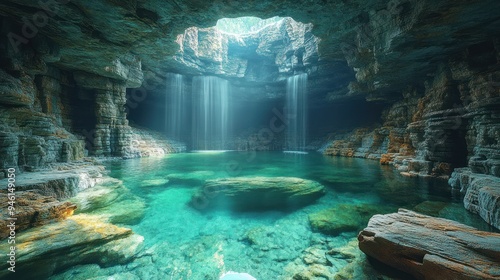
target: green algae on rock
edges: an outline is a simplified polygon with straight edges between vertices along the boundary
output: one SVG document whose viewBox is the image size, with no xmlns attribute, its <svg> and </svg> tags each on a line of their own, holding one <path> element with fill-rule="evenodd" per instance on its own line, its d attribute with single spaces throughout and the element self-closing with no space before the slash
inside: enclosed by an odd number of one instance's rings
<svg viewBox="0 0 500 280">
<path fill-rule="evenodd" d="M 190 204 L 194 207 L 201 210 L 207 208 L 227 208 L 237 210 L 253 210 L 257 211 L 274 209 L 279 210 L 288 210 L 304 206 L 312 203 L 324 194 L 324 186 L 317 182 L 310 180 L 292 177 L 235 177 L 231 178 L 227 178 L 207 180 L 204 186 L 197 191 L 193 196 Z"/>
<path fill-rule="evenodd" d="M 382 212 L 386 213 L 394 210 L 389 207 L 364 204 L 365 205 L 342 204 L 335 207 L 323 210 L 309 215 L 309 220 L 311 228 L 315 231 L 331 235 L 337 235 L 343 232 L 350 231 L 356 231 L 362 229 L 366 224 L 372 215 L 378 213 Z"/>
</svg>

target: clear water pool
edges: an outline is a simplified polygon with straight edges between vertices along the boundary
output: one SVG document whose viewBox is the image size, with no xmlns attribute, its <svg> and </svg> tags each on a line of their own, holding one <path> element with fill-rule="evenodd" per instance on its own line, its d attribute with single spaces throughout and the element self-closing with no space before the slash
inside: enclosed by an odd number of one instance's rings
<svg viewBox="0 0 500 280">
<path fill-rule="evenodd" d="M 490 229 L 487 224 L 464 209 L 459 196 L 452 194 L 446 182 L 433 180 L 403 177 L 391 167 L 381 166 L 377 162 L 363 159 L 328 157 L 317 153 L 301 154 L 274 152 L 227 152 L 223 153 L 192 153 L 174 154 L 161 158 L 148 158 L 106 162 L 111 176 L 123 181 L 124 186 L 134 195 L 145 201 L 146 208 L 142 219 L 134 225 L 128 226 L 144 237 L 145 251 L 131 263 L 104 268 L 91 265 L 74 268 L 53 278 L 60 279 L 70 276 L 77 280 L 79 275 L 112 276 L 116 279 L 218 279 L 225 272 L 232 271 L 248 273 L 257 279 L 304 279 L 296 275 L 311 275 L 317 279 L 328 279 L 339 272 L 345 275 L 361 274 L 368 279 L 377 277 L 376 273 L 357 250 L 355 241 L 358 231 L 367 224 L 360 224 L 358 228 L 331 235 L 311 231 L 309 215 L 334 207 L 360 207 L 366 209 L 368 215 L 392 212 L 400 208 L 423 210 L 428 214 L 449 218 L 486 230 Z M 194 192 L 201 187 L 206 179 L 231 177 L 233 176 L 288 176 L 314 180 L 326 186 L 326 194 L 312 205 L 288 212 L 276 211 L 234 212 L 230 210 L 199 211 L 188 204 Z"/>
</svg>

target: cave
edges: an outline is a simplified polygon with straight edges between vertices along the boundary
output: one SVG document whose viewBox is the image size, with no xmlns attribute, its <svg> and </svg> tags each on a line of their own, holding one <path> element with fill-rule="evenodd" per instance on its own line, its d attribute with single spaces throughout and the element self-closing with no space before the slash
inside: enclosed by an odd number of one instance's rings
<svg viewBox="0 0 500 280">
<path fill-rule="evenodd" d="M 500 1 L 397 0 L 343 1 L 215 1 L 5 0 L 0 5 L 0 198 L 1 205 L 0 248 L 5 260 L 0 266 L 0 279 L 212 279 L 216 280 L 295 279 L 500 279 L 500 137 L 500 25 Z"/>
</svg>

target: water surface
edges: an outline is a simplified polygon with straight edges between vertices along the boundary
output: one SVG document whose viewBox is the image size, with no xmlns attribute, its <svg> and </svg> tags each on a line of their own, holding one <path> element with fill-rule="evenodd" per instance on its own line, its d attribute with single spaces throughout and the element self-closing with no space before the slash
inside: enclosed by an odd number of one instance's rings
<svg viewBox="0 0 500 280">
<path fill-rule="evenodd" d="M 145 253 L 130 264 L 96 269 L 90 265 L 77 268 L 65 273 L 74 278 L 80 268 L 84 275 L 86 270 L 95 269 L 91 273 L 104 276 L 115 275 L 115 279 L 186 279 L 218 279 L 221 273 L 228 271 L 246 272 L 259 279 L 290 279 L 296 273 L 316 266 L 333 275 L 351 262 L 364 260 L 329 259 L 329 263 L 320 260 L 328 250 L 352 247 L 358 230 L 347 231 L 336 235 L 325 235 L 311 230 L 308 218 L 310 214 L 341 205 L 348 207 L 360 205 L 372 214 L 393 212 L 402 207 L 409 209 L 420 209 L 428 214 L 449 218 L 486 230 L 491 229 L 479 218 L 469 213 L 463 208 L 460 197 L 452 194 L 446 182 L 433 180 L 403 177 L 391 167 L 381 166 L 377 162 L 364 159 L 329 157 L 317 153 L 299 154 L 276 152 L 214 152 L 173 154 L 162 158 L 147 158 L 108 162 L 107 166 L 111 176 L 122 180 L 126 188 L 146 202 L 145 217 L 131 228 L 145 238 Z M 318 181 L 326 187 L 327 193 L 314 204 L 289 212 L 274 211 L 234 212 L 227 210 L 207 211 L 192 208 L 188 204 L 194 192 L 203 185 L 205 179 L 232 177 L 233 176 L 290 176 Z M 367 279 L 375 279 L 375 275 L 366 275 Z M 314 255 L 320 255 L 315 261 Z"/>
</svg>

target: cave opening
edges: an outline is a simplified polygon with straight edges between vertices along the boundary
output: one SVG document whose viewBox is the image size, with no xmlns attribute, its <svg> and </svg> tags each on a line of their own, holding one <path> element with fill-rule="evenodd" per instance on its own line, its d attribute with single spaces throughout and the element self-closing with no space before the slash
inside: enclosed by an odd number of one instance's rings
<svg viewBox="0 0 500 280">
<path fill-rule="evenodd" d="M 160 90 L 151 94 L 127 115 L 129 120 L 133 123 L 164 132 L 167 137 L 186 143 L 190 150 L 204 149 L 215 149 L 236 150 L 247 149 L 251 146 L 257 146 L 261 149 L 281 150 L 286 149 L 299 150 L 312 149 L 307 145 L 311 142 L 308 131 L 311 123 L 308 103 L 317 104 L 326 96 L 313 95 L 317 86 L 309 89 L 307 80 L 317 78 L 317 65 L 319 60 L 318 45 L 320 41 L 312 32 L 313 25 L 298 22 L 288 17 L 273 17 L 266 19 L 256 17 L 220 18 L 215 26 L 207 28 L 190 27 L 177 37 L 179 49 L 175 56 L 176 63 L 192 68 L 193 73 L 167 73 L 164 79 L 165 83 Z M 273 131 L 269 141 L 252 141 L 262 130 L 269 129 L 270 123 L 276 116 L 279 111 L 281 125 L 285 128 Z M 343 79 L 336 86 L 346 85 L 348 79 Z M 318 129 L 309 129 L 317 134 Z M 311 112 L 317 111 L 312 107 Z"/>
</svg>

